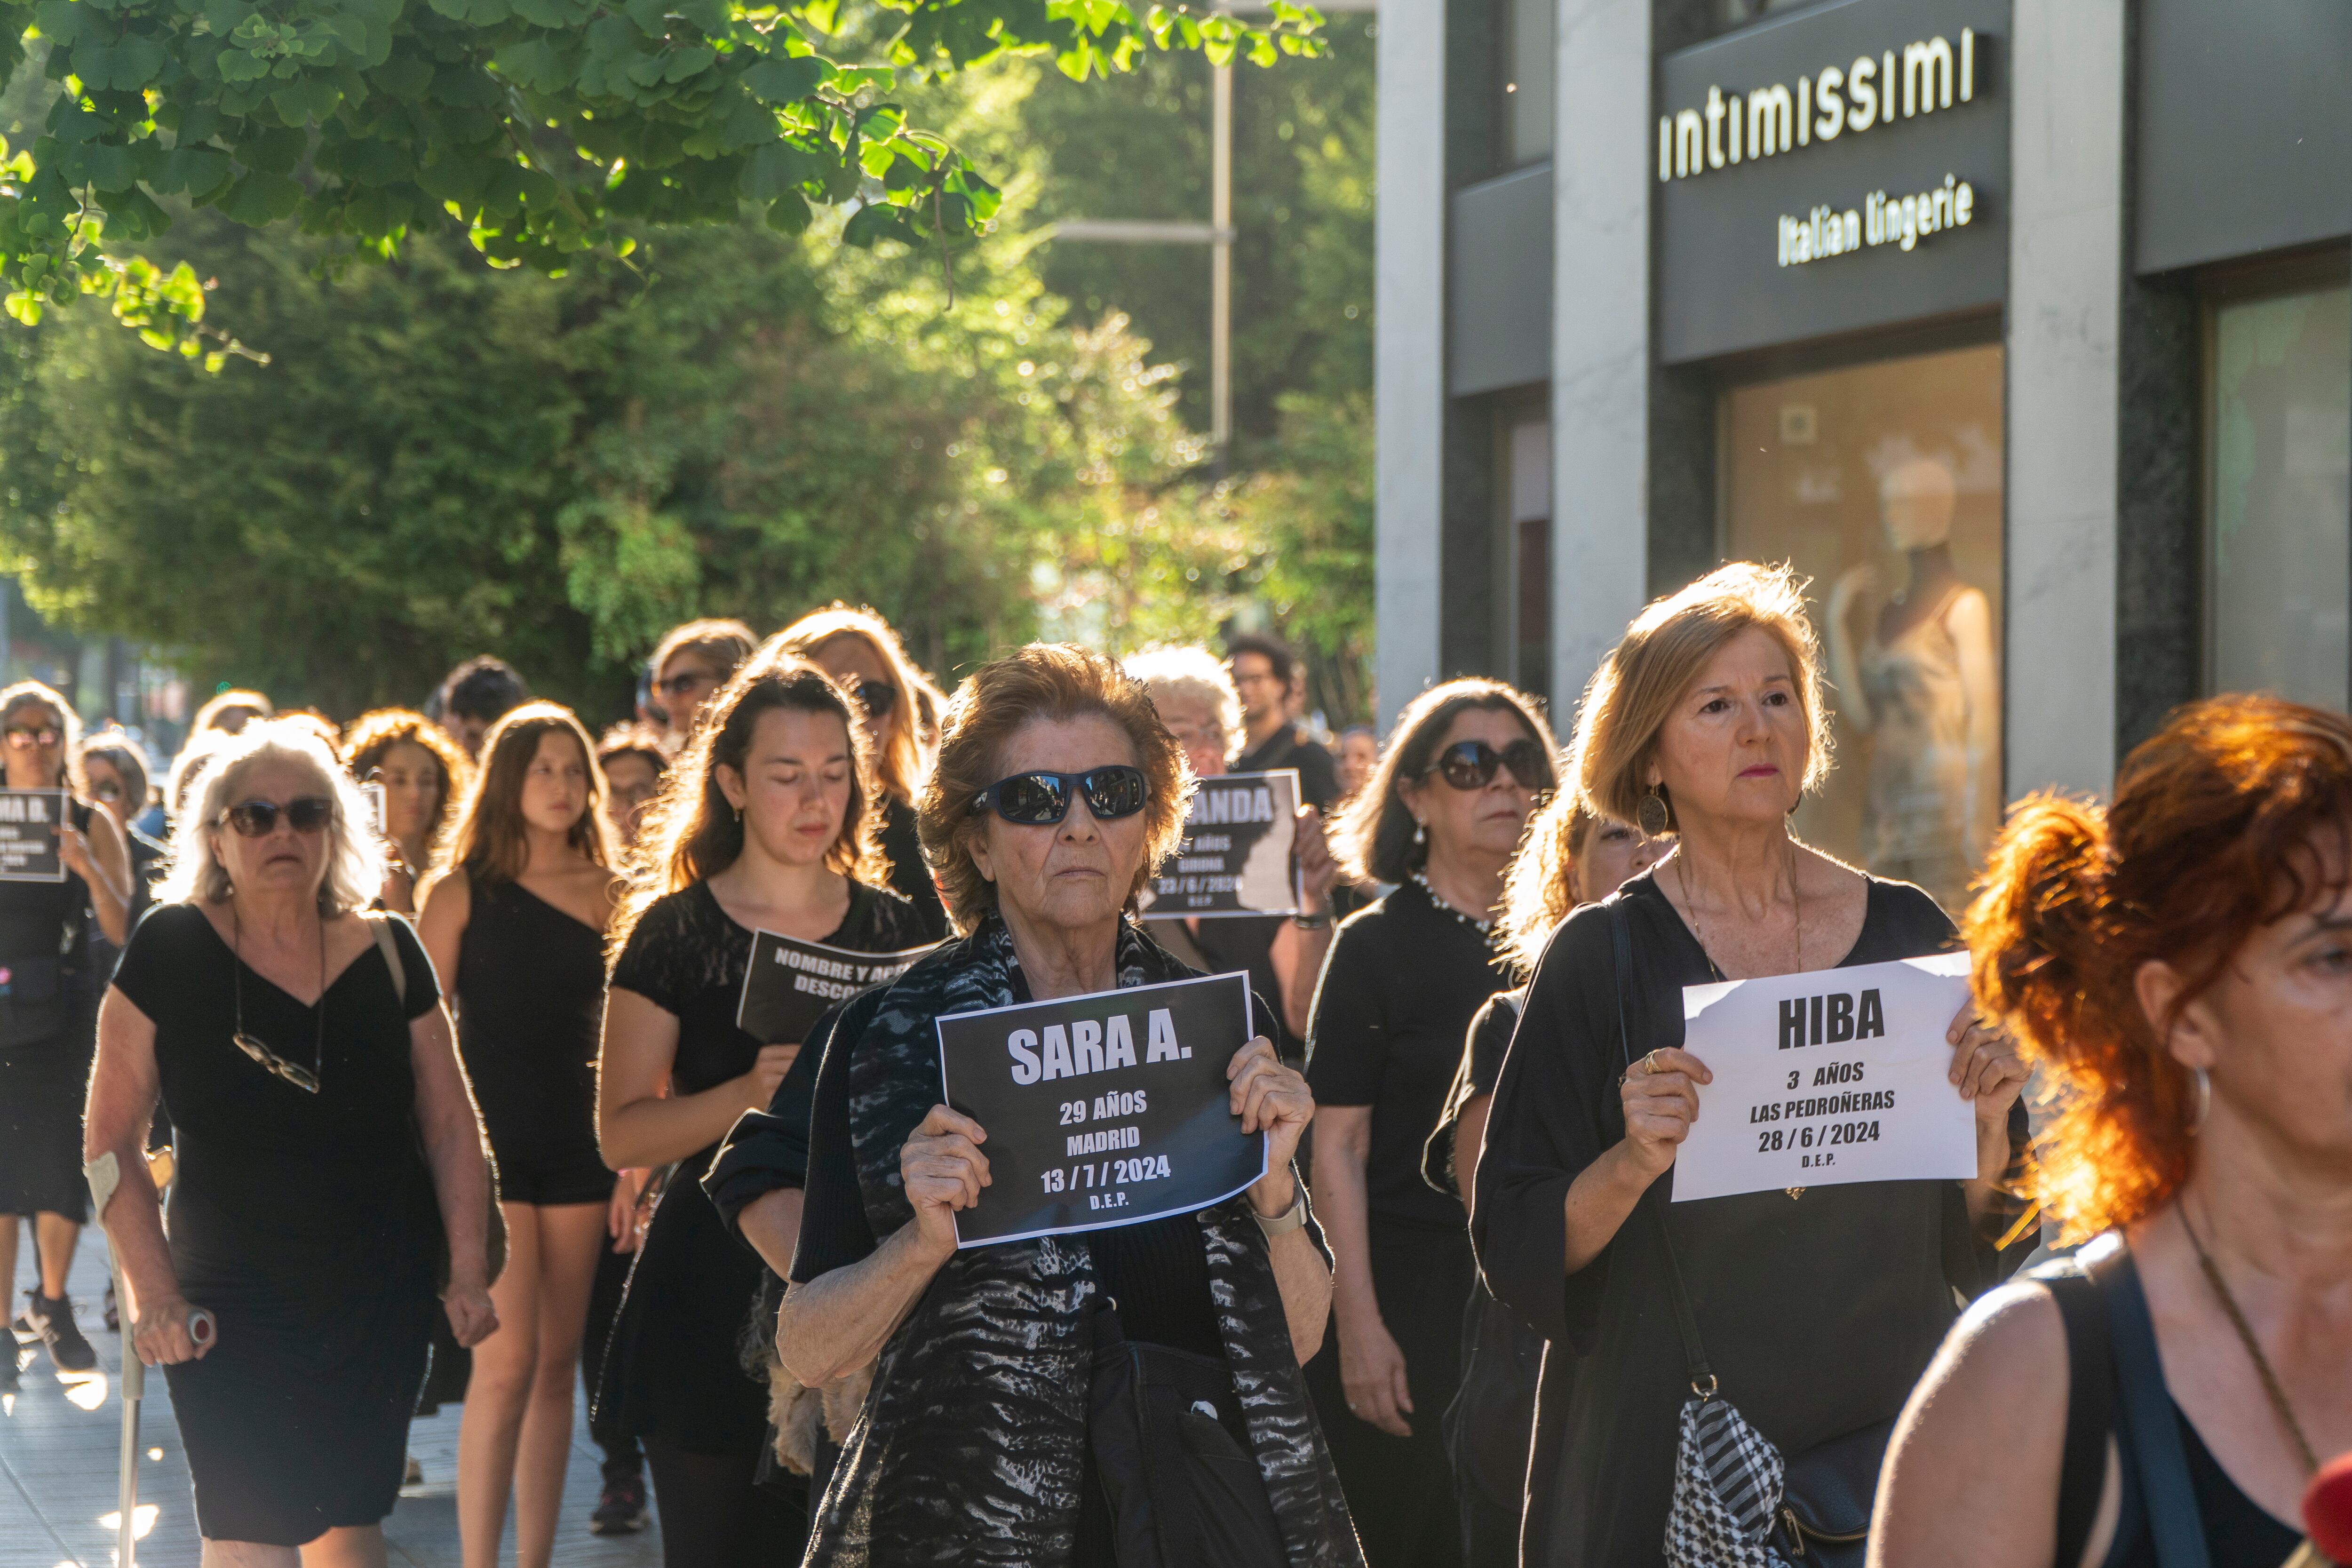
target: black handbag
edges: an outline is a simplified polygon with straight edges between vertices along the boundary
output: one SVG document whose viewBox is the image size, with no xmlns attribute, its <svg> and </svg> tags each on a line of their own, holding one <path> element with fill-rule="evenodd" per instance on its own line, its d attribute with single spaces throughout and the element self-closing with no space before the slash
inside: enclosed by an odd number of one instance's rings
<svg viewBox="0 0 2352 1568">
<path fill-rule="evenodd" d="M 1895 1421 L 1892 1417 L 1782 1458 L 1781 1495 L 1772 1510 L 1767 1543 L 1794 1565 L 1819 1564 L 1822 1568 L 1864 1568 L 1877 1482 Z M 1665 1260 L 1678 1336 L 1682 1341 L 1690 1384 L 1702 1399 L 1718 1396 L 1671 1239 L 1660 1190 L 1655 1184 L 1643 1195 Z M 1633 1063 L 1624 1001 L 1631 950 L 1622 910 L 1612 900 L 1610 906 L 1621 1047 L 1627 1071 Z"/>
<path fill-rule="evenodd" d="M 1095 1312 L 1087 1440 L 1109 1510 L 1118 1568 L 1286 1568 L 1287 1558 L 1255 1458 L 1237 1434 L 1243 1427 L 1230 1373 L 1223 1361 L 1126 1338 L 1114 1308 L 1107 1304 Z"/>
</svg>

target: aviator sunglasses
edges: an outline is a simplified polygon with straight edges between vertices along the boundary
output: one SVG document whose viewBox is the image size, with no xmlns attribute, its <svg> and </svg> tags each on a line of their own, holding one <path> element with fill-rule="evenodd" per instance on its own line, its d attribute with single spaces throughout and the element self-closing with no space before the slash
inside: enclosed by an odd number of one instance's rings
<svg viewBox="0 0 2352 1568">
<path fill-rule="evenodd" d="M 250 800 L 225 808 L 218 821 L 234 827 L 240 836 L 250 838 L 265 837 L 274 830 L 282 813 L 295 832 L 308 835 L 323 831 L 334 817 L 334 804 L 330 797 L 308 796 L 294 799 L 283 805 L 266 800 Z"/>
<path fill-rule="evenodd" d="M 976 795 L 971 809 L 976 813 L 992 810 L 1008 823 L 1027 826 L 1056 825 L 1066 819 L 1074 790 L 1084 795 L 1089 813 L 1099 822 L 1132 816 L 1145 808 L 1149 786 L 1143 771 L 1131 765 L 1106 765 L 1077 773 L 1045 772 L 1024 773 L 998 781 Z"/>
<path fill-rule="evenodd" d="M 1551 789 L 1556 782 L 1549 755 L 1538 742 L 1524 738 L 1498 752 L 1481 740 L 1463 741 L 1445 749 L 1424 773 L 1437 773 L 1450 787 L 1462 791 L 1482 789 L 1492 782 L 1498 768 L 1507 768 L 1516 781 L 1531 791 Z"/>
</svg>

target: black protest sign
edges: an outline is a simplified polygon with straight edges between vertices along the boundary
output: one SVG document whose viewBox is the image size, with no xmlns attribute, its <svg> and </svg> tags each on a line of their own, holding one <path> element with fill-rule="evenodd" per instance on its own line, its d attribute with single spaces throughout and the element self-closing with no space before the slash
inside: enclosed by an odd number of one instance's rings
<svg viewBox="0 0 2352 1568">
<path fill-rule="evenodd" d="M 868 988 L 895 981 L 937 944 L 886 953 L 863 952 L 756 931 L 738 1011 L 738 1026 L 763 1044 L 799 1044 L 826 1010 Z"/>
<path fill-rule="evenodd" d="M 60 858 L 58 830 L 65 816 L 65 791 L 54 788 L 0 789 L 0 881 L 63 882 L 68 874 Z"/>
<path fill-rule="evenodd" d="M 1227 1065 L 1254 1034 L 1247 976 L 1233 973 L 952 1016 L 938 1019 L 945 1103 L 981 1123 L 992 1178 L 974 1206 L 956 1215 L 960 1247 L 1131 1224 L 1195 1211 L 1234 1195 L 1265 1174 L 1266 1135 L 1243 1133 L 1230 1105 Z"/>
<path fill-rule="evenodd" d="M 1225 774 L 1199 780 L 1178 848 L 1154 881 L 1148 908 L 1154 918 L 1277 915 L 1297 913 L 1298 904 L 1291 864 L 1300 783 L 1295 768 L 1257 773 Z"/>
</svg>

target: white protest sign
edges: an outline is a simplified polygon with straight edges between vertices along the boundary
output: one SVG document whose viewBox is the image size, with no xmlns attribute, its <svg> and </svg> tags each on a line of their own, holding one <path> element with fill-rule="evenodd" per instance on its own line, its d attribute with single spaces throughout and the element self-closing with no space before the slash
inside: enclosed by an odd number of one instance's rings
<svg viewBox="0 0 2352 1568">
<path fill-rule="evenodd" d="M 1685 1047 L 1709 1068 L 1714 1081 L 1697 1089 L 1700 1113 L 1676 1156 L 1672 1195 L 1676 1203 L 1753 1192 L 1871 1181 L 1971 1178 L 1978 1173 L 1973 1111 L 1949 1080 L 1948 1026 L 1969 996 L 1967 953 L 1948 953 L 1888 963 L 1685 988 Z"/>
</svg>

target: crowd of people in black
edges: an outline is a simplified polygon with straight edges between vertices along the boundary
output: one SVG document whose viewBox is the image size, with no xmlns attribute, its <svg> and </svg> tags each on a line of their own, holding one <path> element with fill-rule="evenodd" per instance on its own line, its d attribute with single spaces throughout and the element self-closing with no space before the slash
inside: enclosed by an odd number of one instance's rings
<svg viewBox="0 0 2352 1568">
<path fill-rule="evenodd" d="M 763 639 L 733 620 L 680 626 L 649 657 L 637 713 L 599 734 L 495 658 L 468 659 L 421 706 L 331 722 L 238 689 L 208 702 L 166 773 L 36 682 L 0 691 L 6 788 L 65 790 L 58 882 L 0 881 L 0 1279 L 28 1220 L 37 1258 L 16 1336 L 71 1377 L 97 1364 L 64 1284 L 95 1173 L 153 1169 L 158 1180 L 99 1181 L 130 1345 L 169 1377 L 210 1564 L 380 1564 L 415 1412 L 462 1402 L 457 1514 L 467 1568 L 551 1562 L 578 1386 L 605 1458 L 595 1529 L 643 1528 L 646 1478 L 670 1564 L 1461 1565 L 2143 1564 L 2280 1564 L 2309 1473 L 2352 1445 L 2352 721 L 2251 696 L 2192 705 L 2125 762 L 2107 806 L 2042 796 L 2019 805 L 1964 911 L 1802 843 L 1790 816 L 1832 766 L 1819 643 L 1787 571 L 1735 563 L 1649 605 L 1592 677 L 1563 746 L 1539 701 L 1492 679 L 1451 679 L 1326 749 L 1298 722 L 1301 670 L 1271 638 L 1107 656 L 1036 644 L 978 667 L 946 696 L 874 614 L 832 605 Z M 1236 971 L 1248 975 L 1259 1032 L 1225 1060 L 1232 1116 L 1267 1142 L 1264 1175 L 1221 1204 L 1128 1225 L 960 1248 L 955 1222 L 992 1181 L 988 1128 L 941 1102 L 940 1017 Z M 1951 1093 L 1973 1113 L 1974 1173 L 1669 1201 L 1713 1072 L 1685 1042 L 1686 989 L 1966 949 L 1974 994 L 1944 1034 Z M 1149 910 L 1199 779 L 1293 769 L 1292 913 L 1209 920 Z M 785 1042 L 747 1033 L 739 1011 L 756 933 L 917 961 Z"/>
</svg>

